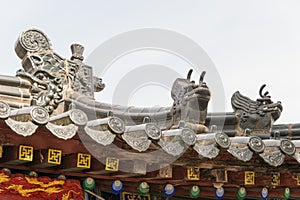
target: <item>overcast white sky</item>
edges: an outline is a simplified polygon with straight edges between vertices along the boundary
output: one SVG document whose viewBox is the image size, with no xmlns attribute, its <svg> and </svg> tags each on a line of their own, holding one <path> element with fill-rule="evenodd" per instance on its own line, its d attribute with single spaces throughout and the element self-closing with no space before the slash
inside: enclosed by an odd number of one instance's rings
<svg viewBox="0 0 300 200">
<path fill-rule="evenodd" d="M 20 61 L 14 51 L 14 44 L 20 32 L 32 27 L 42 29 L 51 39 L 54 48 L 61 56 L 70 57 L 69 45 L 74 42 L 78 42 L 84 45 L 86 57 L 101 43 L 120 33 L 141 28 L 159 28 L 171 30 L 183 34 L 195 41 L 205 50 L 212 60 L 221 76 L 225 92 L 226 104 L 226 111 L 231 111 L 230 100 L 231 95 L 237 90 L 255 100 L 258 96 L 258 89 L 263 83 L 267 83 L 267 88 L 273 99 L 282 101 L 284 110 L 280 119 L 277 123 L 289 122 L 293 123 L 300 122 L 299 114 L 300 110 L 299 78 L 300 66 L 300 1 L 253 0 L 249 1 L 233 0 L 206 1 L 194 0 L 158 0 L 82 1 L 78 3 L 74 1 L 17 1 L 11 0 L 1 4 L 0 11 L 1 30 L 0 35 L 0 73 L 14 75 L 17 69 L 21 68 Z M 170 104 L 171 100 L 169 92 L 164 95 L 161 89 L 161 98 L 153 104 Z M 130 100 L 131 104 L 143 105 L 139 91 Z M 104 81 L 109 88 L 114 86 L 113 80 L 119 77 L 105 76 Z M 105 101 L 111 101 L 109 96 L 103 97 Z"/>
</svg>

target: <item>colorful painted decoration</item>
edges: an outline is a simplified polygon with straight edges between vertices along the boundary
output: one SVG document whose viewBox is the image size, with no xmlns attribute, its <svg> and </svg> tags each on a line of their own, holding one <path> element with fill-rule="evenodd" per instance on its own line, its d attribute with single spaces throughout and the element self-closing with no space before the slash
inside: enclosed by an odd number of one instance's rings
<svg viewBox="0 0 300 200">
<path fill-rule="evenodd" d="M 198 198 L 200 195 L 200 188 L 197 186 L 195 185 L 191 187 L 190 192 L 190 197 L 193 198 Z"/>
<path fill-rule="evenodd" d="M 66 176 L 64 175 L 59 175 L 57 178 L 61 180 L 66 180 Z"/>
<path fill-rule="evenodd" d="M 140 183 L 138 187 L 138 191 L 142 194 L 147 194 L 149 191 L 149 186 L 147 182 L 143 182 L 141 183 Z"/>
<path fill-rule="evenodd" d="M 175 189 L 173 185 L 171 184 L 166 184 L 164 188 L 164 193 L 166 197 L 169 197 L 174 195 L 175 191 Z"/>
<path fill-rule="evenodd" d="M 112 184 L 111 189 L 112 187 L 112 192 L 116 194 L 120 194 L 121 193 L 123 189 L 123 185 L 121 181 L 119 180 L 115 180 Z"/>
<path fill-rule="evenodd" d="M 261 196 L 262 200 L 267 200 L 268 196 L 268 189 L 265 187 L 264 187 L 261 192 Z"/>
<path fill-rule="evenodd" d="M 288 200 L 290 197 L 290 189 L 289 188 L 285 188 L 284 191 L 283 197 L 284 195 L 284 200 Z"/>
<path fill-rule="evenodd" d="M 28 174 L 28 176 L 33 177 L 38 177 L 38 174 L 34 171 L 30 171 Z"/>
<path fill-rule="evenodd" d="M 238 200 L 244 200 L 246 198 L 247 194 L 246 189 L 244 187 L 240 187 L 242 188 L 239 188 L 238 193 Z"/>
<path fill-rule="evenodd" d="M 225 192 L 223 187 L 220 187 L 216 189 L 215 194 L 218 199 L 222 199 L 224 196 L 224 194 Z"/>
<path fill-rule="evenodd" d="M 95 186 L 95 180 L 92 178 L 89 177 L 87 178 L 83 181 L 83 188 L 86 190 L 93 190 Z"/>
<path fill-rule="evenodd" d="M 0 185 L 0 198 L 1 200 L 5 199 L 9 200 L 32 199 L 52 199 L 71 200 L 69 199 L 83 200 L 82 195 L 82 189 L 78 180 L 62 180 L 52 179 L 49 177 L 44 176 L 38 177 L 32 177 L 25 175 L 21 174 L 17 174 L 9 175 L 4 173 L 0 173 L 1 184 Z"/>
</svg>

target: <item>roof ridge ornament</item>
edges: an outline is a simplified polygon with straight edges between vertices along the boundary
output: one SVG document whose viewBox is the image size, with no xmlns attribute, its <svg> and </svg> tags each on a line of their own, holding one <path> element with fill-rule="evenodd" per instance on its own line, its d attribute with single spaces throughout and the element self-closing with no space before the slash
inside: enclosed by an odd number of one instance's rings
<svg viewBox="0 0 300 200">
<path fill-rule="evenodd" d="M 94 93 L 102 90 L 106 86 L 102 83 L 102 79 L 93 76 L 92 68 L 82 62 L 84 58 L 83 56 L 84 48 L 82 44 L 71 44 L 72 57 L 69 59 L 64 58 L 52 50 L 50 41 L 46 35 L 41 31 L 37 29 L 30 29 L 21 33 L 15 45 L 15 51 L 18 57 L 22 59 L 22 65 L 24 69 L 23 71 L 18 71 L 16 75 L 27 80 L 31 83 L 31 88 L 28 89 L 32 97 L 31 105 L 38 105 L 46 108 L 51 115 L 55 110 L 55 114 L 59 114 L 65 111 L 64 100 L 67 97 L 72 93 L 76 92 L 89 98 L 94 98 Z"/>
<path fill-rule="evenodd" d="M 84 48 L 84 46 L 80 44 L 74 43 L 76 44 L 72 44 L 71 46 L 71 50 L 72 54 L 71 60 L 79 60 L 80 62 L 84 60 L 83 54 Z"/>
<path fill-rule="evenodd" d="M 199 79 L 199 84 L 196 84 L 195 81 L 191 80 L 191 76 L 194 69 L 190 69 L 187 74 L 187 78 L 177 78 L 173 84 L 171 92 L 171 95 L 174 101 L 172 109 L 173 121 L 173 126 L 176 126 L 181 120 L 185 121 L 187 126 L 192 129 L 197 133 L 205 133 L 209 131 L 207 127 L 204 125 L 206 120 L 208 103 L 211 97 L 209 89 L 204 81 L 204 77 L 206 73 L 205 71 L 202 72 Z M 193 126 L 190 125 L 193 124 Z"/>
<path fill-rule="evenodd" d="M 262 92 L 266 85 L 265 84 L 261 86 L 259 92 L 260 98 L 255 101 L 243 95 L 238 91 L 234 93 L 231 99 L 231 103 L 234 110 L 236 114 L 238 120 L 237 131 L 237 135 L 245 135 L 245 130 L 250 129 L 252 134 L 260 133 L 265 134 L 269 133 L 271 130 L 274 122 L 280 117 L 282 110 L 282 106 L 280 101 L 273 103 L 270 96 L 268 91 L 264 93 Z"/>
</svg>

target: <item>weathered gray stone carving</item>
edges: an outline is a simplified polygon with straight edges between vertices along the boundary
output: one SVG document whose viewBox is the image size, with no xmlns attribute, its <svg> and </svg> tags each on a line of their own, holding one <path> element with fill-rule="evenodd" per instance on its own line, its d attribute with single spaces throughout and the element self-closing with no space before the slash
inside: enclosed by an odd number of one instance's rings
<svg viewBox="0 0 300 200">
<path fill-rule="evenodd" d="M 76 134 L 78 130 L 78 126 L 77 126 L 73 124 L 65 125 L 65 126 L 53 124 L 54 123 L 48 123 L 46 126 L 47 129 L 54 135 L 59 138 L 66 140 L 73 138 Z"/>
<path fill-rule="evenodd" d="M 10 113 L 10 106 L 6 103 L 2 101 L 0 101 L 0 117 L 1 119 L 5 119 L 9 117 Z"/>
<path fill-rule="evenodd" d="M 249 149 L 248 145 L 249 139 L 249 137 L 235 137 L 231 138 L 231 143 L 229 148 L 227 151 L 232 154 L 236 158 L 245 162 L 251 160 L 252 156 L 253 156 L 253 152 Z"/>
<path fill-rule="evenodd" d="M 9 118 L 5 120 L 6 124 L 16 133 L 25 137 L 28 136 L 30 136 L 35 133 L 35 132 L 38 127 L 38 126 L 29 121 L 30 122 L 27 122 L 17 121 L 10 118 Z"/>
<path fill-rule="evenodd" d="M 265 147 L 265 145 L 261 138 L 260 138 L 256 136 L 251 136 L 249 139 L 248 143 L 251 150 L 257 153 L 260 153 L 264 151 Z"/>
<path fill-rule="evenodd" d="M 151 141 L 150 139 L 154 139 L 157 140 L 160 138 L 161 134 L 159 127 L 152 123 L 147 123 L 145 124 L 138 125 L 132 126 L 127 126 L 125 127 L 125 131 L 122 137 L 127 143 L 130 146 L 134 149 L 140 152 L 145 151 L 150 147 Z"/>
<path fill-rule="evenodd" d="M 238 92 L 234 93 L 231 99 L 232 106 L 236 113 L 238 120 L 238 124 L 237 131 L 238 135 L 244 135 L 246 129 L 250 129 L 252 133 L 264 133 L 266 134 L 270 132 L 273 124 L 280 116 L 282 111 L 282 106 L 280 102 L 273 103 L 270 96 L 268 96 L 268 92 L 262 94 L 263 88 L 264 90 L 265 85 L 263 85 L 260 90 L 260 94 L 261 98 L 254 101 L 242 95 Z"/>
<path fill-rule="evenodd" d="M 193 130 L 198 133 L 208 132 L 208 129 L 204 125 L 206 119 L 208 103 L 210 99 L 210 92 L 206 84 L 203 80 L 204 78 L 205 72 L 202 73 L 198 84 L 190 80 L 191 78 L 192 70 L 190 70 L 188 74 L 186 79 L 180 78 L 176 79 L 172 87 L 171 95 L 174 101 L 172 109 L 173 119 L 173 123 L 174 125 L 179 123 L 182 119 L 183 121 L 193 123 Z"/>
<path fill-rule="evenodd" d="M 264 149 L 263 153 L 259 154 L 265 161 L 266 162 L 272 166 L 276 166 L 275 167 L 282 165 L 283 161 L 284 163 L 285 156 L 280 149 L 280 145 L 281 141 L 279 140 L 269 139 L 267 140 L 263 140 L 263 141 L 265 144 L 265 151 Z"/>
</svg>

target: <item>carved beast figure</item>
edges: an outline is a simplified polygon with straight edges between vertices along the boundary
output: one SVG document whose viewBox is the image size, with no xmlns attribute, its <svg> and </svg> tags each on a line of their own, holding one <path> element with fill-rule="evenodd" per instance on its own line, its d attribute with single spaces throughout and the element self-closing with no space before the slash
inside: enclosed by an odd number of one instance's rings
<svg viewBox="0 0 300 200">
<path fill-rule="evenodd" d="M 172 109 L 173 115 L 173 120 L 175 125 L 181 120 L 185 121 L 189 126 L 189 123 L 198 127 L 190 127 L 194 130 L 198 130 L 195 132 L 201 133 L 209 131 L 204 125 L 206 119 L 208 103 L 211 97 L 210 92 L 206 84 L 203 80 L 205 75 L 205 70 L 201 75 L 199 80 L 199 84 L 197 84 L 193 81 L 190 80 L 191 76 L 193 70 L 191 69 L 188 74 L 186 79 L 180 78 L 176 79 L 172 87 L 171 95 L 174 101 Z"/>
<path fill-rule="evenodd" d="M 231 103 L 234 110 L 238 119 L 237 130 L 237 135 L 243 135 L 248 128 L 252 133 L 269 133 L 271 130 L 273 124 L 280 116 L 283 108 L 280 102 L 273 103 L 270 96 L 268 96 L 268 92 L 262 93 L 265 86 L 264 84 L 260 89 L 259 93 L 261 98 L 254 101 L 244 96 L 238 91 L 234 93 L 231 99 Z"/>
<path fill-rule="evenodd" d="M 186 79 L 180 78 L 176 79 L 173 85 L 171 93 L 174 102 L 172 107 L 159 108 L 157 112 L 152 112 L 145 108 L 129 108 L 95 102 L 94 98 L 94 92 L 101 91 L 105 86 L 101 79 L 93 76 L 92 68 L 83 63 L 83 55 L 84 47 L 79 44 L 71 44 L 72 55 L 70 59 L 65 59 L 55 53 L 51 47 L 50 41 L 44 33 L 36 29 L 30 29 L 23 32 L 17 40 L 15 48 L 18 57 L 22 59 L 22 65 L 24 69 L 17 72 L 17 76 L 30 82 L 29 93 L 30 104 L 44 107 L 48 110 L 49 114 L 57 114 L 65 111 L 70 104 L 94 110 L 96 106 L 99 116 L 106 116 L 108 112 L 113 110 L 114 114 L 130 120 L 133 119 L 137 122 L 141 121 L 146 117 L 150 117 L 154 120 L 162 121 L 161 117 L 168 119 L 161 126 L 167 129 L 179 126 L 179 121 L 184 121 L 186 126 L 198 133 L 209 132 L 205 124 L 208 103 L 210 99 L 210 92 L 205 82 L 203 81 L 205 72 L 202 73 L 198 84 L 190 80 L 192 72 L 190 69 Z"/>
<path fill-rule="evenodd" d="M 102 82 L 102 80 L 92 75 L 92 68 L 84 64 L 82 55 L 84 47 L 78 44 L 74 44 L 71 46 L 72 56 L 70 60 L 63 58 L 52 50 L 50 41 L 44 33 L 36 29 L 30 29 L 22 32 L 16 43 L 15 50 L 19 58 L 22 58 L 22 65 L 24 69 L 17 72 L 17 76 L 29 80 L 32 84 L 30 91 L 32 96 L 31 105 L 38 105 L 46 108 L 50 114 L 54 111 L 63 100 L 64 97 L 68 96 L 71 91 L 77 92 L 86 96 L 92 99 L 94 96 L 94 92 L 102 90 L 105 86 Z"/>
<path fill-rule="evenodd" d="M 38 70 L 34 73 L 32 74 L 28 73 L 21 69 L 21 70 L 17 71 L 17 72 L 16 76 L 30 81 L 32 85 L 30 89 L 31 94 L 32 96 L 31 105 L 34 105 L 43 107 L 49 112 L 47 113 L 52 113 L 63 100 L 63 87 L 62 82 L 64 79 L 63 75 L 61 77 L 50 74 L 48 71 L 42 70 Z"/>
</svg>

